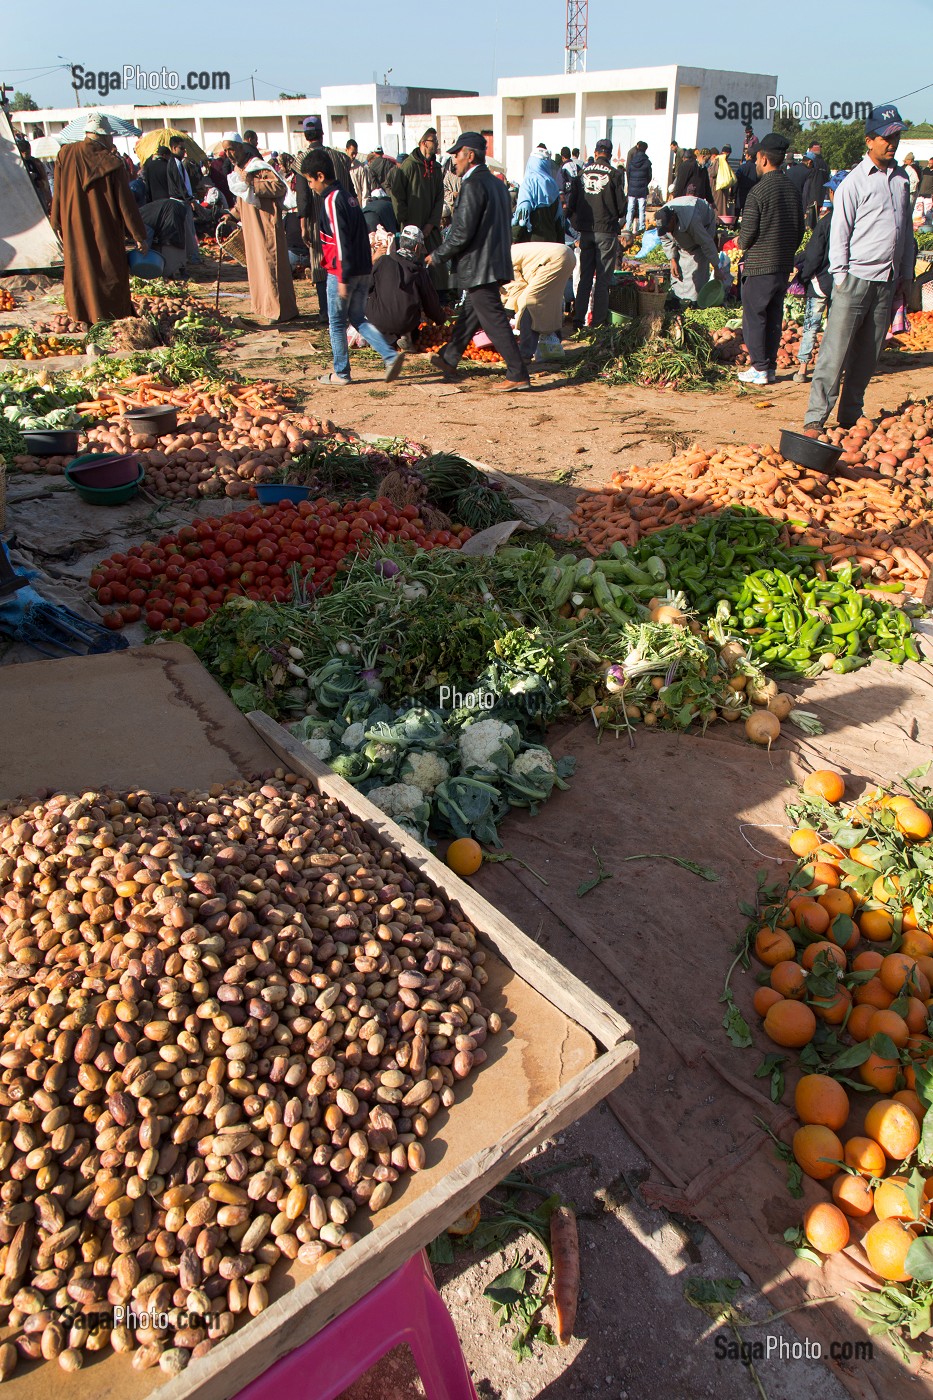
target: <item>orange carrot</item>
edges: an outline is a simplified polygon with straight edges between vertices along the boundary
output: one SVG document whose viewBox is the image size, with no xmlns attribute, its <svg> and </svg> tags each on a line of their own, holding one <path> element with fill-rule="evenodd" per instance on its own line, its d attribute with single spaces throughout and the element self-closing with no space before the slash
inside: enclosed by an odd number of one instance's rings
<svg viewBox="0 0 933 1400">
<path fill-rule="evenodd" d="M 557 1324 L 556 1332 L 560 1345 L 566 1346 L 572 1337 L 578 1302 L 580 1282 L 580 1263 L 578 1234 L 575 1214 L 569 1207 L 560 1206 L 553 1211 L 550 1218 L 550 1245 L 553 1264 L 553 1295 Z"/>
</svg>

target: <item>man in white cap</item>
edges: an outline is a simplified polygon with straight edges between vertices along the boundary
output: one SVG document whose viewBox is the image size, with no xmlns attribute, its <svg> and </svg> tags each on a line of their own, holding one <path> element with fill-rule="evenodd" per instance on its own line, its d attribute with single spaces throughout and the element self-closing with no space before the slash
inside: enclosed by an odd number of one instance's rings
<svg viewBox="0 0 933 1400">
<path fill-rule="evenodd" d="M 142 253 L 146 250 L 146 232 L 130 187 L 125 165 L 114 148 L 112 128 L 106 116 L 93 111 L 88 118 L 84 140 L 62 145 L 55 163 L 53 200 L 50 220 L 64 247 L 64 287 L 67 311 L 73 319 L 90 323 L 134 316 L 126 242 L 131 240 Z"/>
</svg>

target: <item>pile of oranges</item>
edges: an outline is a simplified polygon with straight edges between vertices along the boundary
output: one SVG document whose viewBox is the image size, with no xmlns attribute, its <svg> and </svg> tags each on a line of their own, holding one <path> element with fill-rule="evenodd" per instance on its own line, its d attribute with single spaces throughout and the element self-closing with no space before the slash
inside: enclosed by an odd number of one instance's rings
<svg viewBox="0 0 933 1400">
<path fill-rule="evenodd" d="M 17 304 L 12 294 L 5 288 L 0 287 L 0 311 L 11 311 L 16 309 Z"/>
<path fill-rule="evenodd" d="M 805 1064 L 859 1081 L 881 1098 L 871 1101 L 860 1132 L 846 1131 L 853 1105 L 845 1085 L 828 1072 L 804 1073 L 795 1090 L 795 1108 L 802 1125 L 793 1136 L 792 1153 L 803 1174 L 831 1186 L 832 1198 L 809 1207 L 804 1217 L 804 1231 L 811 1246 L 825 1254 L 846 1248 L 855 1228 L 871 1269 L 883 1280 L 904 1282 L 912 1278 L 906 1258 L 914 1240 L 930 1227 L 933 1181 L 911 1173 L 909 1162 L 919 1145 L 927 1106 L 926 1075 L 933 1065 L 933 918 L 926 916 L 933 880 L 923 873 L 933 855 L 931 815 L 911 797 L 877 791 L 828 819 L 846 793 L 843 777 L 825 769 L 809 775 L 802 789 L 825 819 L 828 836 L 805 824 L 793 831 L 789 846 L 802 863 L 782 902 L 768 909 L 754 937 L 754 954 L 769 972 L 753 998 L 766 1035 L 778 1046 L 806 1051 Z"/>
</svg>

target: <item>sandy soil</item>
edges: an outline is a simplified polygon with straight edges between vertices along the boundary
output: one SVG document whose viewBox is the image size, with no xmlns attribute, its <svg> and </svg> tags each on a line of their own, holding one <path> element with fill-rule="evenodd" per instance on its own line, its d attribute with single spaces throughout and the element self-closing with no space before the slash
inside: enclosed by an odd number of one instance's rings
<svg viewBox="0 0 933 1400">
<path fill-rule="evenodd" d="M 766 1319 L 770 1309 L 732 1259 L 701 1228 L 646 1208 L 638 1192 L 649 1165 L 604 1104 L 542 1149 L 526 1166 L 578 1207 L 584 1288 L 574 1341 L 565 1349 L 538 1347 L 534 1359 L 519 1364 L 511 1347 L 511 1333 L 497 1328 L 483 1289 L 515 1254 L 533 1254 L 531 1237 L 519 1238 L 506 1250 L 476 1259 L 468 1248 L 436 1273 L 482 1400 L 526 1400 L 600 1394 L 620 1400 L 673 1400 L 706 1395 L 738 1400 L 764 1393 L 741 1362 L 715 1359 L 715 1327 L 684 1299 L 684 1282 L 693 1277 L 742 1279 L 741 1303 L 749 1318 Z M 365 433 L 412 436 L 438 449 L 453 449 L 533 483 L 569 504 L 581 490 L 598 487 L 629 464 L 663 460 L 688 444 L 776 441 L 782 427 L 800 425 L 808 391 L 785 378 L 766 393 L 752 394 L 732 385 L 713 393 L 683 394 L 569 382 L 564 372 L 537 373 L 530 393 L 501 395 L 496 371 L 469 370 L 460 385 L 442 383 L 422 357 L 412 357 L 396 386 L 386 386 L 374 356 L 355 354 L 353 386 L 334 390 L 315 381 L 330 365 L 326 327 L 312 321 L 317 308 L 313 286 L 296 284 L 304 317 L 295 328 L 250 330 L 229 352 L 229 365 L 251 376 L 281 380 L 296 389 L 312 411 Z M 65 540 L 58 481 L 20 478 L 12 484 L 10 525 L 64 587 L 80 589 L 94 561 L 117 546 L 114 529 L 126 544 L 171 527 L 198 512 L 197 506 L 125 507 L 125 519 L 95 522 L 84 514 Z M 760 1382 L 770 1400 L 842 1400 L 843 1388 L 820 1362 L 773 1361 L 759 1364 Z M 403 1348 L 346 1393 L 353 1400 L 399 1400 L 423 1394 Z M 930 366 L 913 362 L 909 367 L 883 368 L 870 387 L 866 407 L 870 413 L 932 390 Z M 223 269 L 220 306 L 230 313 L 249 313 L 243 270 Z M 605 993 L 605 970 L 577 943 L 571 951 L 550 947 L 593 986 Z M 0 314 L 0 325 L 44 319 L 55 306 L 35 301 L 24 314 Z M 197 271 L 192 290 L 212 302 L 217 270 L 208 265 Z M 753 1329 L 754 1340 L 773 1334 L 790 1342 L 794 1337 L 784 1322 Z"/>
</svg>

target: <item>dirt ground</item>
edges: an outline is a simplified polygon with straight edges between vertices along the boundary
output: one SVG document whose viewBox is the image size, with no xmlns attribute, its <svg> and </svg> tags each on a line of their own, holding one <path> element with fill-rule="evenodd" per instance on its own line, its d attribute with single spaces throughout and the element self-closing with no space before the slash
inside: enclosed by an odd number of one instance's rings
<svg viewBox="0 0 933 1400">
<path fill-rule="evenodd" d="M 638 1193 L 649 1166 L 605 1104 L 550 1142 L 525 1166 L 574 1205 L 579 1213 L 583 1289 L 574 1340 L 567 1348 L 536 1347 L 534 1358 L 520 1363 L 511 1348 L 512 1330 L 498 1328 L 482 1289 L 518 1255 L 534 1257 L 532 1238 L 519 1236 L 504 1250 L 475 1259 L 468 1247 L 435 1273 L 482 1400 L 554 1400 L 597 1394 L 620 1400 L 673 1400 L 705 1395 L 734 1400 L 765 1394 L 772 1400 L 840 1400 L 845 1391 L 821 1362 L 784 1356 L 756 1363 L 757 1379 L 739 1360 L 716 1358 L 717 1328 L 684 1298 L 684 1284 L 691 1278 L 742 1280 L 739 1303 L 748 1319 L 760 1321 L 742 1337 L 794 1348 L 797 1339 L 785 1322 L 767 1323 L 771 1308 L 740 1268 L 702 1228 L 647 1207 Z M 296 390 L 312 412 L 364 433 L 411 436 L 438 449 L 456 450 L 550 491 L 565 504 L 627 465 L 663 460 L 690 443 L 777 441 L 782 426 L 800 426 L 808 390 L 785 378 L 765 393 L 752 394 L 732 384 L 714 393 L 684 394 L 570 382 L 564 370 L 536 373 L 529 393 L 502 395 L 495 391 L 500 373 L 470 368 L 460 385 L 443 384 L 422 358 L 412 356 L 395 386 L 385 386 L 378 361 L 367 353 L 354 355 L 354 385 L 335 389 L 315 382 L 330 366 L 326 327 L 311 320 L 318 307 L 311 283 L 296 283 L 304 318 L 296 328 L 254 329 L 235 343 L 227 363 L 250 376 L 282 380 Z M 346 1400 L 403 1400 L 422 1393 L 405 1352 L 395 1354 L 348 1391 Z M 930 365 L 884 367 L 870 387 L 865 408 L 870 414 L 933 390 Z M 22 501 L 21 525 L 40 551 L 42 498 L 61 484 L 32 479 L 11 492 L 10 529 L 17 526 L 17 499 Z M 116 546 L 113 538 L 95 544 L 90 536 L 71 551 L 59 551 L 51 571 L 72 587 L 87 577 L 93 561 Z M 174 525 L 197 507 L 155 511 L 128 508 L 120 529 L 127 543 Z M 249 314 L 244 272 L 224 269 L 220 306 L 230 314 Z M 568 960 L 589 985 L 603 989 L 606 971 L 578 944 Z M 194 292 L 213 302 L 215 271 L 209 264 L 194 275 Z M 54 305 L 32 303 L 28 319 L 41 319 Z M 9 312 L 0 325 L 26 319 Z"/>
</svg>

